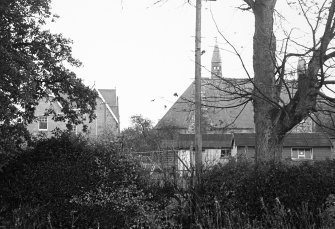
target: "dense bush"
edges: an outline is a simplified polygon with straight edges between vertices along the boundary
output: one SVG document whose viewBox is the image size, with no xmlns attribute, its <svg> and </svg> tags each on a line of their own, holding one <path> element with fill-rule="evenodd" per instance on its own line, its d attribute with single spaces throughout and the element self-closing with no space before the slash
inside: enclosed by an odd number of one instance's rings
<svg viewBox="0 0 335 229">
<path fill-rule="evenodd" d="M 49 139 L 39 139 L 35 144 L 4 167 L 0 175 L 0 225 L 6 225 L 10 227 L 30 227 L 35 226 L 63 228 L 77 227 L 84 228 L 102 226 L 110 228 L 125 228 L 136 223 L 136 221 L 142 221 L 146 211 L 144 201 L 148 200 L 148 195 L 142 189 L 144 183 L 143 178 L 144 172 L 136 161 L 118 153 L 113 144 L 101 142 L 90 142 L 83 138 L 64 133 Z"/>
<path fill-rule="evenodd" d="M 154 174 L 162 179 L 153 180 L 151 175 L 141 167 L 137 159 L 126 154 L 121 154 L 118 146 L 108 142 L 89 141 L 79 136 L 74 136 L 67 133 L 62 133 L 52 138 L 37 140 L 1 168 L 0 175 L 0 226 L 11 228 L 154 228 L 189 228 L 199 223 L 204 228 L 335 228 L 335 198 L 334 161 L 326 161 L 294 165 L 284 164 L 266 164 L 258 166 L 248 162 L 237 163 L 233 161 L 225 165 L 217 165 L 204 172 L 201 185 L 187 189 L 180 187 L 174 179 L 183 179 L 174 175 L 172 180 L 167 179 L 168 175 Z"/>
<path fill-rule="evenodd" d="M 324 162 L 304 163 L 296 165 L 282 164 L 266 164 L 259 166 L 249 163 L 237 163 L 233 162 L 223 166 L 219 165 L 206 172 L 203 177 L 203 183 L 200 189 L 202 200 L 201 199 L 202 208 L 210 212 L 212 218 L 220 214 L 220 221 L 224 220 L 226 215 L 226 219 L 232 220 L 231 216 L 233 215 L 241 221 L 246 218 L 248 222 L 261 222 L 262 226 L 272 224 L 272 227 L 279 221 L 293 227 L 300 228 L 308 228 L 308 225 L 320 226 L 322 223 L 322 213 L 325 209 L 326 198 L 335 193 L 335 184 L 334 175 L 335 161 L 322 161 Z M 228 223 L 226 222 L 219 222 L 222 224 Z"/>
</svg>

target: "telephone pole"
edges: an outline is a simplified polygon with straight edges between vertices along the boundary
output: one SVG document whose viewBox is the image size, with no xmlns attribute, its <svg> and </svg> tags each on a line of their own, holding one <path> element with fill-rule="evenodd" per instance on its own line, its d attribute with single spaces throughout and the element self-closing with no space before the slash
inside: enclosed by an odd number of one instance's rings
<svg viewBox="0 0 335 229">
<path fill-rule="evenodd" d="M 196 0 L 196 20 L 195 43 L 195 167 L 196 183 L 200 183 L 202 166 L 202 144 L 201 121 L 201 0 Z"/>
<path fill-rule="evenodd" d="M 202 161 L 202 140 L 201 115 L 202 117 L 201 110 L 201 50 L 201 14 L 202 0 L 196 0 L 196 14 L 195 49 L 195 162 L 196 182 L 201 183 Z M 215 0 L 207 0 L 210 1 L 217 1 Z"/>
</svg>

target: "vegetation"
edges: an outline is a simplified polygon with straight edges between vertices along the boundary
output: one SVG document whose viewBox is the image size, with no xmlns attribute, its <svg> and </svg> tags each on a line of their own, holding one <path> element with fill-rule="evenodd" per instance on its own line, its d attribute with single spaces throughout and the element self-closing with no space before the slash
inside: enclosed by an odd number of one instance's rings
<svg viewBox="0 0 335 229">
<path fill-rule="evenodd" d="M 50 0 L 3 0 L 0 4 L 0 91 L 0 153 L 10 152 L 10 148 L 17 146 L 17 151 L 28 136 L 25 130 L 26 125 L 36 119 L 35 114 L 35 109 L 38 103 L 42 98 L 60 102 L 63 108 L 61 116 L 54 116 L 55 119 L 77 124 L 82 122 L 86 119 L 91 120 L 94 118 L 95 101 L 97 93 L 84 85 L 82 81 L 72 72 L 66 66 L 78 67 L 82 64 L 72 57 L 71 41 L 65 38 L 60 34 L 53 34 L 49 31 L 43 29 L 46 23 L 52 21 L 57 17 L 50 12 Z M 45 113 L 56 115 L 54 111 L 51 109 Z"/>
<path fill-rule="evenodd" d="M 135 115 L 131 117 L 131 126 L 123 130 L 120 136 L 120 142 L 121 140 L 123 150 L 127 152 L 143 152 L 148 151 L 161 150 L 161 140 L 165 138 L 166 139 L 172 139 L 176 131 L 173 127 L 167 124 L 163 126 L 158 130 L 154 128 L 151 120 L 145 118 L 140 115 Z"/>
<path fill-rule="evenodd" d="M 64 132 L 60 132 L 50 139 L 41 138 L 37 140 L 19 155 L 4 166 L 0 172 L 0 226 L 11 228 L 186 228 L 200 225 L 204 228 L 330 228 L 335 225 L 334 208 L 335 193 L 334 170 L 334 161 L 294 164 L 275 164 L 271 163 L 257 166 L 253 163 L 232 161 L 225 165 L 217 165 L 205 171 L 203 175 L 203 183 L 196 187 L 180 186 L 180 179 L 190 182 L 187 177 L 172 176 L 167 174 L 158 180 L 151 179 L 156 175 L 144 169 L 136 158 L 129 154 L 120 153 L 119 145 L 105 141 L 93 141 Z"/>
<path fill-rule="evenodd" d="M 0 2 L 0 67 L 0 157 L 0 225 L 9 228 L 333 228 L 335 224 L 335 198 L 334 161 L 294 164 L 274 163 L 279 157 L 282 138 L 291 128 L 316 110 L 316 100 L 319 95 L 331 104 L 332 100 L 321 92 L 321 87 L 335 82 L 327 80 L 324 68 L 334 56 L 331 46 L 335 28 L 334 19 L 335 1 L 325 0 L 322 4 L 309 0 L 310 6 L 299 0 L 297 2 L 305 18 L 311 25 L 315 43 L 301 53 L 284 53 L 281 65 L 277 65 L 275 38 L 273 32 L 273 18 L 276 0 L 244 0 L 255 16 L 254 59 L 254 91 L 252 96 L 255 107 L 255 121 L 257 136 L 257 160 L 265 162 L 259 164 L 232 161 L 225 165 L 217 165 L 205 171 L 202 178 L 203 182 L 195 186 L 180 186 L 180 179 L 192 183 L 192 176 L 181 177 L 177 174 L 165 174 L 158 180 L 152 180 L 153 175 L 165 171 L 147 171 L 137 159 L 128 152 L 160 149 L 161 136 L 153 128 L 151 122 L 140 116 L 133 116 L 133 126 L 123 132 L 120 142 L 94 141 L 65 132 L 56 132 L 54 137 L 25 141 L 29 137 L 24 126 L 35 119 L 34 111 L 39 100 L 45 97 L 62 103 L 64 116 L 54 118 L 77 124 L 83 121 L 87 114 L 90 120 L 94 117 L 96 93 L 84 85 L 65 65 L 79 66 L 80 62 L 72 58 L 70 41 L 61 36 L 42 29 L 47 20 L 52 20 L 53 16 L 49 10 L 50 0 L 5 0 Z M 302 56 L 308 59 L 306 71 L 300 72 L 297 91 L 287 104 L 281 104 L 280 95 L 284 81 L 286 60 L 292 56 Z M 319 16 L 312 24 L 309 13 Z M 163 133 L 172 136 L 174 132 Z M 47 114 L 55 114 L 52 109 Z M 321 34 L 320 40 L 314 38 Z M 1 157 L 6 157 L 5 164 Z"/>
<path fill-rule="evenodd" d="M 23 228 L 28 227 L 44 227 L 69 228 L 73 226 L 83 228 L 96 227 L 104 225 L 112 225 L 119 229 L 121 224 L 126 228 L 141 217 L 141 208 L 145 206 L 142 202 L 146 197 L 141 184 L 142 175 L 138 163 L 133 160 L 128 160 L 127 156 L 119 154 L 116 150 L 114 145 L 103 142 L 97 142 L 91 143 L 82 137 L 73 136 L 68 133 L 60 133 L 55 137 L 37 140 L 32 147 L 12 161 L 5 167 L 0 175 L 1 210 L 2 224 L 11 227 Z"/>
</svg>

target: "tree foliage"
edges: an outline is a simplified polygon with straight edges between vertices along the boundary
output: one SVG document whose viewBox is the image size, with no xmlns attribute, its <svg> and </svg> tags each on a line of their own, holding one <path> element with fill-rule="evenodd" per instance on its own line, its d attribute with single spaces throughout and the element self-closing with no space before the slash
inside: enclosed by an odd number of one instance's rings
<svg viewBox="0 0 335 229">
<path fill-rule="evenodd" d="M 81 79 L 77 78 L 75 74 L 67 68 L 67 66 L 78 67 L 82 64 L 72 57 L 71 40 L 65 38 L 60 34 L 54 34 L 47 30 L 43 29 L 47 22 L 54 20 L 56 16 L 50 12 L 50 0 L 20 0 L 16 1 L 8 0 L 2 0 L 0 4 L 0 105 L 0 129 L 4 130 L 10 127 L 16 127 L 16 119 L 22 119 L 24 126 L 35 119 L 34 112 L 37 105 L 40 99 L 44 98 L 61 103 L 63 107 L 62 112 L 65 114 L 57 118 L 60 120 L 69 120 L 72 122 L 80 122 L 85 119 L 86 113 L 91 121 L 94 117 L 95 101 L 97 93 L 84 85 Z M 48 114 L 54 114 L 54 111 L 50 110 Z M 73 108 L 80 109 L 74 112 Z"/>
<path fill-rule="evenodd" d="M 132 126 L 125 129 L 121 132 L 121 139 L 123 146 L 123 150 L 137 152 L 150 151 L 159 149 L 159 139 L 158 132 L 155 131 L 151 120 L 144 118 L 140 115 L 135 115 L 131 117 L 131 122 Z"/>
<path fill-rule="evenodd" d="M 152 121 L 143 117 L 142 115 L 135 115 L 131 117 L 131 122 L 132 126 L 127 128 L 122 131 L 120 136 L 120 140 L 123 146 L 123 151 L 141 152 L 148 151 L 161 150 L 161 141 L 164 139 L 172 139 L 177 132 L 175 128 L 171 125 L 169 123 L 165 123 L 159 127 L 159 129 L 154 128 Z"/>
</svg>

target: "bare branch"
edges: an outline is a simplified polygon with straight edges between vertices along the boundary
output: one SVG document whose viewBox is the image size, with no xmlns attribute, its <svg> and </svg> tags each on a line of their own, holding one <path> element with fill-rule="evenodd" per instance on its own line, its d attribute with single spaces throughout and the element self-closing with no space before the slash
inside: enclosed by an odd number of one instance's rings
<svg viewBox="0 0 335 229">
<path fill-rule="evenodd" d="M 249 7 L 249 9 L 254 9 L 255 4 L 254 0 L 244 0 L 244 1 Z"/>
<path fill-rule="evenodd" d="M 326 61 L 329 59 L 334 58 L 335 56 L 335 51 L 334 51 L 330 53 L 326 55 L 325 54 L 323 60 Z"/>
<path fill-rule="evenodd" d="M 328 96 L 320 91 L 319 90 L 318 95 L 327 100 L 331 102 L 335 103 L 335 98 Z"/>
<path fill-rule="evenodd" d="M 328 80 L 326 81 L 323 82 L 324 85 L 335 84 L 335 80 Z"/>
</svg>

